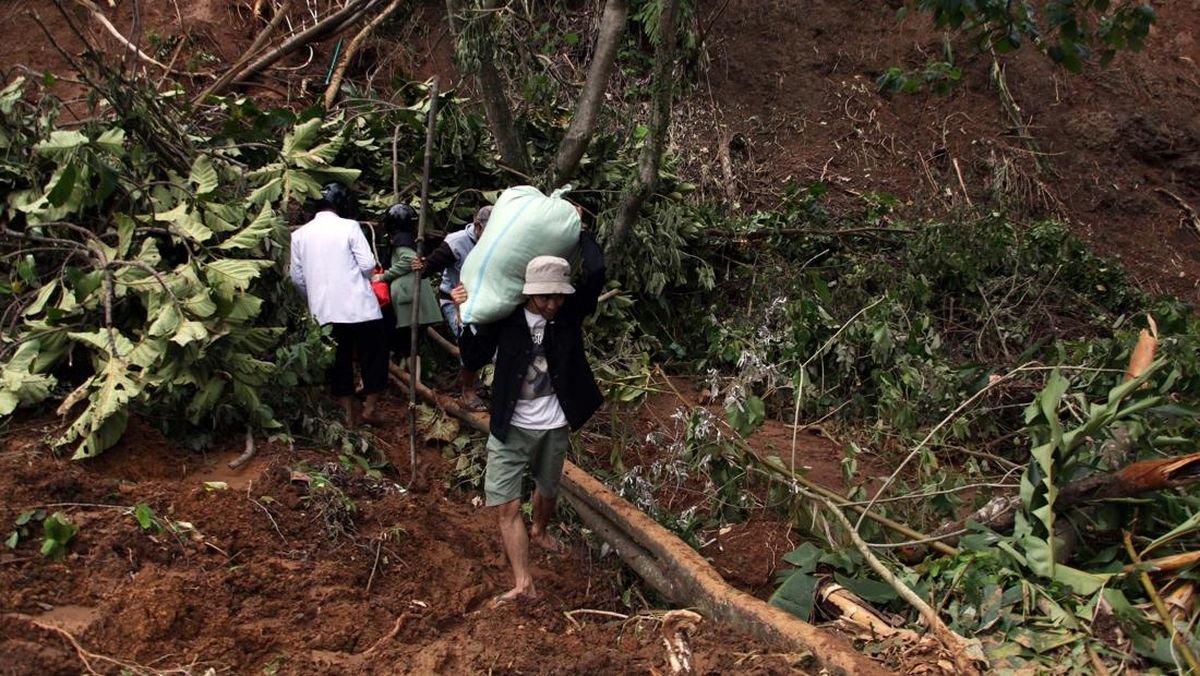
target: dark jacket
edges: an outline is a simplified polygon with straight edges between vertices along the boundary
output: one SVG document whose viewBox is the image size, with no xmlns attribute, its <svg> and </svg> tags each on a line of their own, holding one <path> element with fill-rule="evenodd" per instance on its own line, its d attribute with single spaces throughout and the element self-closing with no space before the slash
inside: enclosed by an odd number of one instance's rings
<svg viewBox="0 0 1200 676">
<path fill-rule="evenodd" d="M 595 311 L 605 280 L 605 264 L 602 251 L 590 233 L 584 232 L 579 239 L 582 261 L 582 277 L 574 293 L 567 298 L 553 320 L 547 323 L 543 337 L 548 371 L 557 397 L 572 431 L 581 428 L 604 402 L 585 354 L 582 327 L 584 319 Z M 477 370 L 495 358 L 490 427 L 491 434 L 501 441 L 506 439 L 523 381 L 531 362 L 533 345 L 522 305 L 504 319 L 464 331 L 460 341 L 464 368 Z"/>
</svg>

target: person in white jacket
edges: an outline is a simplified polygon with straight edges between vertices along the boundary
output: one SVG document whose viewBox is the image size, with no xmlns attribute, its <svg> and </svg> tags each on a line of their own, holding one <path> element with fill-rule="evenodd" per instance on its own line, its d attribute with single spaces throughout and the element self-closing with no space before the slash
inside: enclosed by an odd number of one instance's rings
<svg viewBox="0 0 1200 676">
<path fill-rule="evenodd" d="M 306 300 L 310 313 L 321 326 L 330 325 L 336 346 L 334 362 L 327 374 L 331 392 L 345 411 L 347 423 L 352 426 L 359 422 L 378 423 L 383 421 L 377 410 L 378 399 L 387 386 L 387 331 L 379 303 L 370 286 L 370 278 L 376 268 L 376 261 L 358 221 L 350 219 L 352 200 L 349 190 L 340 184 L 332 183 L 324 186 L 314 218 L 291 234 L 290 273 L 293 283 Z M 365 402 L 360 418 L 355 417 L 354 396 L 355 392 L 354 363 L 356 358 L 361 373 Z"/>
</svg>

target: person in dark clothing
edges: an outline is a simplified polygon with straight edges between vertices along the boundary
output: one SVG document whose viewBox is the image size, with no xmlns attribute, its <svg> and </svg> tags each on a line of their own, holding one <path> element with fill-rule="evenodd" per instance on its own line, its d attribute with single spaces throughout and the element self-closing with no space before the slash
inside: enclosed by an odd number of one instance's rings
<svg viewBox="0 0 1200 676">
<path fill-rule="evenodd" d="M 485 206 L 477 211 L 473 221 L 462 230 L 450 233 L 436 249 L 426 257 L 418 258 L 412 262 L 413 269 L 422 271 L 427 276 L 442 273 L 442 280 L 437 290 L 443 316 L 456 340 L 461 333 L 458 311 L 451 298 L 451 291 L 459 284 L 462 267 L 466 258 L 484 232 L 493 207 Z M 463 407 L 473 411 L 482 411 L 486 407 L 476 391 L 477 372 L 465 368 L 460 371 L 461 397 Z"/>
<path fill-rule="evenodd" d="M 411 352 L 413 285 L 418 283 L 417 274 L 411 263 L 417 258 L 415 240 L 417 231 L 418 217 L 414 209 L 405 204 L 394 204 L 386 211 L 380 220 L 388 235 L 391 249 L 390 268 L 373 276 L 372 281 L 382 281 L 388 284 L 391 303 L 382 311 L 389 330 L 391 352 L 395 361 L 405 363 Z M 418 326 L 424 326 L 438 323 L 442 318 L 434 291 L 426 280 L 420 280 L 418 299 Z"/>
<path fill-rule="evenodd" d="M 504 549 L 514 573 L 514 588 L 496 598 L 498 604 L 537 596 L 528 565 L 528 547 L 531 540 L 547 550 L 558 551 L 561 545 L 546 530 L 554 510 L 569 438 L 568 431 L 582 428 L 604 401 L 586 357 L 582 329 L 583 320 L 596 310 L 605 279 L 605 265 L 602 251 L 590 232 L 581 233 L 582 278 L 577 290 L 570 283 L 570 264 L 563 258 L 539 255 L 527 265 L 524 285 L 525 303 L 504 319 L 485 325 L 465 327 L 460 340 L 465 368 L 476 370 L 496 358 L 485 483 L 485 505 L 496 508 Z M 535 485 L 531 528 L 527 531 L 520 511 L 522 482 L 526 469 L 531 469 Z M 460 285 L 451 292 L 457 305 L 466 302 L 469 292 Z"/>
</svg>

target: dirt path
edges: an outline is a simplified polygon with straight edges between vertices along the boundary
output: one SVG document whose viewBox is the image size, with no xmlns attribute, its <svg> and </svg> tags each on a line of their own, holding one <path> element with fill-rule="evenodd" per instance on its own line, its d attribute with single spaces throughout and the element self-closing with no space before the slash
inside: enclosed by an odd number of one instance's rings
<svg viewBox="0 0 1200 676">
<path fill-rule="evenodd" d="M 490 520 L 468 494 L 444 486 L 449 468 L 435 452 L 422 453 L 422 476 L 412 491 L 403 491 L 392 476 L 377 481 L 343 469 L 333 455 L 267 446 L 250 465 L 234 474 L 223 465 L 237 454 L 236 442 L 206 457 L 172 447 L 144 424 L 135 424 L 121 444 L 93 462 L 74 463 L 50 458 L 41 450 L 45 427 L 28 423 L 10 432 L 0 452 L 0 518 L 6 534 L 22 510 L 63 510 L 80 529 L 64 562 L 44 561 L 32 540 L 0 553 L 0 674 L 75 674 L 84 667 L 76 650 L 52 626 L 68 631 L 85 651 L 158 670 L 179 666 L 200 674 L 210 667 L 240 673 L 625 673 L 667 669 L 655 618 L 620 619 L 631 611 L 620 602 L 633 580 L 620 573 L 614 555 L 600 558 L 577 531 L 561 533 L 572 549 L 564 558 L 537 553 L 533 564 L 543 599 L 525 606 L 491 609 L 489 602 L 509 581 Z M 778 654 L 727 629 L 705 623 L 692 643 L 704 672 L 787 673 L 803 656 Z M 312 486 L 327 477 L 355 507 L 350 519 Z M 128 508 L 145 503 L 168 530 L 143 532 Z M 102 674 L 120 671 L 114 664 L 93 656 L 90 664 Z M 400 449 L 403 433 L 389 440 Z"/>
</svg>

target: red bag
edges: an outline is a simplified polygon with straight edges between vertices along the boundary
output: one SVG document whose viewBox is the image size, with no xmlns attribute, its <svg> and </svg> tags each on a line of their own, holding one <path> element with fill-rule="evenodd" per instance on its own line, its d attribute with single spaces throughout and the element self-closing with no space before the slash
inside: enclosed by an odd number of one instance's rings
<svg viewBox="0 0 1200 676">
<path fill-rule="evenodd" d="M 371 286 L 374 293 L 380 306 L 385 307 L 391 303 L 390 292 L 390 285 L 386 282 L 380 280 L 371 282 Z M 376 275 L 382 274 L 385 270 L 381 267 L 377 266 L 374 271 Z"/>
</svg>

